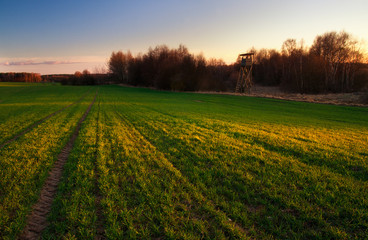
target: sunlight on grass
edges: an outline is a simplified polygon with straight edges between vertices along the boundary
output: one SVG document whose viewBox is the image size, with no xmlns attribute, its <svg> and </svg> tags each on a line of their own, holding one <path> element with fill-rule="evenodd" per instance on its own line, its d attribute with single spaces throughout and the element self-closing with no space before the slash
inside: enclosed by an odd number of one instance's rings
<svg viewBox="0 0 368 240">
<path fill-rule="evenodd" d="M 62 181 L 49 218 L 50 224 L 43 236 L 46 240 L 55 236 L 68 239 L 94 239 L 102 232 L 108 239 L 141 239 L 158 238 L 181 239 L 248 239 L 363 239 L 367 236 L 368 222 L 368 205 L 366 191 L 368 187 L 368 110 L 364 108 L 313 104 L 247 97 L 178 93 L 112 86 L 98 86 L 99 92 L 96 102 L 81 129 L 65 168 Z M 92 98 L 92 93 L 84 101 L 46 121 L 5 148 L 0 150 L 1 170 L 0 237 L 13 238 L 21 231 L 32 203 L 36 200 L 46 174 L 76 123 Z M 12 109 L 0 105 L 0 109 L 6 109 L 1 122 L 8 138 L 24 126 L 37 119 L 37 113 Z M 45 114 L 60 106 L 60 99 L 50 99 L 50 104 L 38 110 Z M 72 88 L 62 94 L 79 95 L 82 88 Z M 33 104 L 37 102 L 25 96 L 19 100 L 20 104 Z M 62 86 L 52 86 L 57 91 L 64 91 Z M 64 102 L 73 101 L 67 97 Z M 41 91 L 39 98 L 46 93 Z"/>
</svg>

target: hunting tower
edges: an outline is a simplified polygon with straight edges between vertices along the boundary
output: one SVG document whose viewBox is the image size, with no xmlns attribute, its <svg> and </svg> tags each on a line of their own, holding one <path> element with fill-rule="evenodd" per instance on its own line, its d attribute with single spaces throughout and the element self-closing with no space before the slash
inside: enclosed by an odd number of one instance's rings
<svg viewBox="0 0 368 240">
<path fill-rule="evenodd" d="M 241 57 L 241 64 L 238 78 L 235 91 L 237 93 L 241 93 L 250 92 L 250 89 L 252 85 L 252 73 L 253 63 L 254 53 L 243 53 L 245 54 L 240 54 L 239 57 Z"/>
</svg>

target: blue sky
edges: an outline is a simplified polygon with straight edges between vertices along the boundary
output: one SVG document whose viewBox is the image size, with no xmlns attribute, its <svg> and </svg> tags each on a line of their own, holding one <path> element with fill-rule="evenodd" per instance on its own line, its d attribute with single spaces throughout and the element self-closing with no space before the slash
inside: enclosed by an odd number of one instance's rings
<svg viewBox="0 0 368 240">
<path fill-rule="evenodd" d="M 206 58 L 221 58 L 228 63 L 235 61 L 238 54 L 252 48 L 271 48 L 280 49 L 283 42 L 289 38 L 303 39 L 307 47 L 312 44 L 315 36 L 330 31 L 339 31 L 344 30 L 360 40 L 367 40 L 368 4 L 367 0 L 334 1 L 330 0 L 322 1 L 318 0 L 301 1 L 281 0 L 277 1 L 219 0 L 157 0 L 153 1 L 103 0 L 75 1 L 65 0 L 61 1 L 21 0 L 0 0 L 0 72 L 16 71 L 39 72 L 43 74 L 54 73 L 72 73 L 86 69 L 93 71 L 104 66 L 112 51 L 131 50 L 133 54 L 146 52 L 148 48 L 161 44 L 166 44 L 170 47 L 176 47 L 180 44 L 187 46 L 191 52 L 196 54 L 203 53 Z"/>
</svg>

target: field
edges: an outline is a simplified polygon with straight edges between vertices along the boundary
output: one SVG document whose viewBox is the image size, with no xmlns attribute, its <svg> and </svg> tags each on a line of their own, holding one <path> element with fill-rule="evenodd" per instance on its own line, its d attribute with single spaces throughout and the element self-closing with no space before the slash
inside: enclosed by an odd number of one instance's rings
<svg viewBox="0 0 368 240">
<path fill-rule="evenodd" d="M 14 239 L 22 236 L 48 177 L 65 146 L 72 143 L 55 193 L 51 199 L 50 211 L 46 213 L 47 223 L 39 235 L 44 239 L 267 239 L 368 239 L 368 108 L 317 104 L 251 97 L 170 92 L 115 86 L 76 87 L 47 84 L 20 84 L 0 83 L 0 239 Z M 69 141 L 74 134 L 75 141 Z"/>
</svg>

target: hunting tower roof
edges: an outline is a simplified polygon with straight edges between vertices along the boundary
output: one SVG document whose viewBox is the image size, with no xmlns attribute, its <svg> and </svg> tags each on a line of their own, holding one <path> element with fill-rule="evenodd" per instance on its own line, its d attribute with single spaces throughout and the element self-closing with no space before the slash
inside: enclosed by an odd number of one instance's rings
<svg viewBox="0 0 368 240">
<path fill-rule="evenodd" d="M 242 53 L 244 54 L 239 54 L 239 56 L 251 56 L 255 54 L 253 53 Z"/>
</svg>

